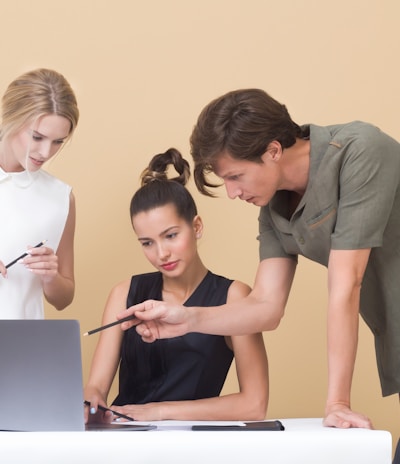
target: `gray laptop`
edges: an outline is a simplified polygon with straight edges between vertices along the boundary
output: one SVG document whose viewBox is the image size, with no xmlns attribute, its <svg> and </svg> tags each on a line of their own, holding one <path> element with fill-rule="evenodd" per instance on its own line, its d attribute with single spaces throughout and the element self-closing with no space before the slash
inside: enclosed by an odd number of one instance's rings
<svg viewBox="0 0 400 464">
<path fill-rule="evenodd" d="M 80 328 L 78 320 L 0 320 L 0 430 L 15 431 L 65 431 L 104 430 L 149 430 L 157 427 L 148 425 L 98 424 L 85 428 L 84 420 L 83 391 L 80 335 Z"/>
</svg>

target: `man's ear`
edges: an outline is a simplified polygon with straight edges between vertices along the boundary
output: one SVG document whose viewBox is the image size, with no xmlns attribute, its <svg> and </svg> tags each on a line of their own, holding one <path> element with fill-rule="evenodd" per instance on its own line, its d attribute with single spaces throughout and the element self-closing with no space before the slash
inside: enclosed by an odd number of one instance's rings
<svg viewBox="0 0 400 464">
<path fill-rule="evenodd" d="M 266 161 L 267 159 L 271 161 L 279 161 L 282 155 L 283 150 L 281 145 L 279 141 L 273 140 L 275 141 L 270 142 L 265 152 L 261 157 L 263 161 Z"/>
</svg>

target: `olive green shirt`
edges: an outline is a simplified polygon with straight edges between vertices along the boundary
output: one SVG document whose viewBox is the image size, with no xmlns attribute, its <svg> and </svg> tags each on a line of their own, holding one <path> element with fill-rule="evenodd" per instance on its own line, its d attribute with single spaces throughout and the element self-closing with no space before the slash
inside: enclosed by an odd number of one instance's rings
<svg viewBox="0 0 400 464">
<path fill-rule="evenodd" d="M 400 392 L 400 171 L 400 144 L 377 128 L 369 124 L 358 121 L 346 124 L 323 127 L 312 125 L 303 128 L 309 136 L 311 146 L 309 179 L 306 191 L 294 214 L 290 218 L 289 209 L 289 191 L 278 191 L 270 202 L 260 210 L 259 221 L 260 260 L 275 257 L 289 257 L 296 260 L 298 255 L 302 255 L 327 267 L 331 249 L 339 250 L 372 249 L 362 285 L 360 312 L 375 336 L 376 353 L 383 396 Z"/>
</svg>

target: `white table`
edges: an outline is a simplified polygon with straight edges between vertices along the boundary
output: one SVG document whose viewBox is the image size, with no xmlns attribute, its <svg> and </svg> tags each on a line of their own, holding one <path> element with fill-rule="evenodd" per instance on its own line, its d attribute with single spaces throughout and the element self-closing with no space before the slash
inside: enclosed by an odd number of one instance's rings
<svg viewBox="0 0 400 464">
<path fill-rule="evenodd" d="M 130 432 L 0 432 L 0 462 L 6 464 L 46 464 L 103 463 L 146 464 L 151 463 L 164 464 L 224 464 L 254 464 L 258 463 L 291 464 L 391 464 L 392 448 L 391 434 L 387 431 L 356 429 L 343 430 L 322 427 L 322 419 L 281 419 L 286 431 L 216 431 L 191 431 L 189 427 L 161 428 L 154 431 Z"/>
</svg>

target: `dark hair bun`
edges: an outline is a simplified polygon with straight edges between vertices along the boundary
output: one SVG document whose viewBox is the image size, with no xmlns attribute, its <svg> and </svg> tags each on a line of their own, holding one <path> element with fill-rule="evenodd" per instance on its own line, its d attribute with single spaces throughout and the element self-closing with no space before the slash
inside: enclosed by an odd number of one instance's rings
<svg viewBox="0 0 400 464">
<path fill-rule="evenodd" d="M 177 182 L 184 186 L 185 186 L 190 176 L 190 168 L 189 163 L 185 160 L 177 149 L 173 148 L 169 148 L 165 153 L 161 153 L 154 156 L 145 170 L 141 173 L 141 186 L 147 185 L 147 184 L 156 180 L 162 180 L 166 181 L 168 180 Z M 178 175 L 174 177 L 169 178 L 168 173 L 170 165 L 171 167 L 172 165 Z"/>
</svg>

